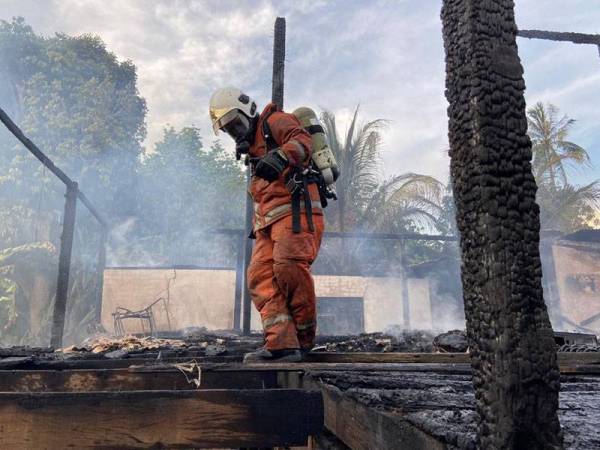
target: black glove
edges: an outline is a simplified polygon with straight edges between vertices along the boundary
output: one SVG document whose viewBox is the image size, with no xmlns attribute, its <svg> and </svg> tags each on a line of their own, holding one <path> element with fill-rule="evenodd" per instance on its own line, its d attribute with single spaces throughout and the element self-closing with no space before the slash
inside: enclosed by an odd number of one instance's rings
<svg viewBox="0 0 600 450">
<path fill-rule="evenodd" d="M 277 179 L 282 173 L 288 165 L 288 161 L 284 153 L 279 149 L 275 149 L 263 157 L 256 165 L 254 174 L 259 177 L 271 182 Z"/>
</svg>

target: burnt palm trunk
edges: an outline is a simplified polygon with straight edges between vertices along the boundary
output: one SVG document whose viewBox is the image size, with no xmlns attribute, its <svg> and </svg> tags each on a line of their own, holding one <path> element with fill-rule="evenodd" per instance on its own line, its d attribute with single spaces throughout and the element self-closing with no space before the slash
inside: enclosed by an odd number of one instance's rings
<svg viewBox="0 0 600 450">
<path fill-rule="evenodd" d="M 461 236 L 462 272 L 467 330 L 471 346 L 478 414 L 478 437 L 480 449 L 557 449 L 562 447 L 562 438 L 557 417 L 559 378 L 552 331 L 542 293 L 539 245 L 539 206 L 534 202 L 537 188 L 531 168 L 531 143 L 527 135 L 523 72 L 516 46 L 516 28 L 512 0 L 444 0 L 442 14 L 444 41 L 446 56 L 446 95 L 448 102 L 451 174 L 457 213 L 457 223 Z"/>
</svg>

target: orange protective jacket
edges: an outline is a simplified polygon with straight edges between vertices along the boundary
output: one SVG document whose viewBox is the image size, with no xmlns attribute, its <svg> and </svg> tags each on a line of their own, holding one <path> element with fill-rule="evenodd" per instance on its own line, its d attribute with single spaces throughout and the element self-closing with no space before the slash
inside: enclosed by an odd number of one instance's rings
<svg viewBox="0 0 600 450">
<path fill-rule="evenodd" d="M 256 176 L 252 176 L 249 193 L 254 203 L 254 232 L 264 228 L 281 218 L 291 215 L 291 195 L 285 185 L 286 177 L 291 167 L 306 166 L 310 160 L 312 153 L 312 140 L 310 135 L 301 125 L 298 119 L 292 114 L 286 113 L 278 109 L 274 103 L 269 103 L 259 117 L 254 142 L 249 151 L 249 157 L 254 158 L 263 157 L 268 151 L 263 130 L 263 122 L 267 119 L 272 138 L 287 157 L 290 165 L 277 180 L 270 182 Z M 310 184 L 308 188 L 311 196 L 313 215 L 323 215 L 317 184 Z"/>
</svg>

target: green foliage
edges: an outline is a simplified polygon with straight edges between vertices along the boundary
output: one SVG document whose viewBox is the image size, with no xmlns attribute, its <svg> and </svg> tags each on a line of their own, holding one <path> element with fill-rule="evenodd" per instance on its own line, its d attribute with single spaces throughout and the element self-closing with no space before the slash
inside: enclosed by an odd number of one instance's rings
<svg viewBox="0 0 600 450">
<path fill-rule="evenodd" d="M 140 168 L 140 204 L 138 210 L 139 224 L 136 233 L 139 239 L 136 244 L 155 249 L 153 253 L 168 257 L 169 264 L 181 264 L 185 261 L 197 263 L 204 258 L 209 259 L 202 250 L 206 241 L 214 241 L 214 236 L 208 239 L 204 232 L 216 228 L 243 228 L 245 177 L 239 165 L 232 156 L 227 154 L 218 141 L 208 149 L 204 149 L 198 128 L 186 127 L 178 131 L 171 127 L 164 130 L 163 139 L 155 145 L 154 151 L 146 156 Z"/>
<path fill-rule="evenodd" d="M 35 329 L 30 328 L 31 311 L 40 310 L 32 304 L 36 301 L 35 296 L 40 294 L 40 286 L 35 283 L 45 278 L 50 289 L 46 294 L 51 298 L 56 274 L 52 269 L 56 264 L 56 251 L 53 245 L 47 242 L 40 242 L 10 248 L 6 248 L 0 251 L 0 345 L 40 343 L 40 340 L 36 338 L 43 335 L 47 329 L 48 323 L 40 321 L 36 323 Z M 50 307 L 50 301 L 40 309 L 48 311 Z"/>
<path fill-rule="evenodd" d="M 15 297 L 17 286 L 14 282 L 7 278 L 0 276 L 0 336 L 6 333 L 16 318 L 16 307 Z M 0 344 L 2 341 L 0 338 Z"/>
<path fill-rule="evenodd" d="M 386 122 L 382 120 L 371 121 L 361 125 L 358 124 L 358 106 L 352 120 L 343 139 L 338 132 L 335 116 L 326 110 L 322 114 L 322 119 L 330 147 L 337 161 L 342 174 L 336 183 L 338 198 L 327 210 L 327 217 L 330 228 L 342 231 L 354 229 L 362 218 L 362 213 L 380 182 L 381 142 L 380 129 Z"/>
<path fill-rule="evenodd" d="M 0 104 L 31 140 L 74 180 L 111 223 L 134 212 L 136 197 L 136 169 L 142 149 L 141 143 L 145 136 L 145 103 L 137 91 L 135 66 L 129 61 L 119 62 L 115 55 L 107 51 L 100 38 L 89 35 L 74 37 L 58 34 L 52 37 L 37 36 L 23 18 L 0 22 Z M 0 249 L 9 249 L 47 239 L 57 246 L 59 242 L 65 187 L 1 126 L 0 133 Z M 74 327 L 91 311 L 92 291 L 97 288 L 91 282 L 82 288 L 90 261 L 96 257 L 97 248 L 92 235 L 100 230 L 79 203 L 76 225 L 76 241 L 72 266 L 71 280 L 77 294 L 70 297 Z M 17 288 L 14 298 L 19 326 L 11 328 L 12 339 L 22 340 L 43 328 L 39 314 L 29 323 L 28 311 L 33 276 L 44 276 L 52 270 L 50 283 L 55 283 L 57 264 L 53 261 L 30 260 L 26 266 L 13 268 Z M 45 311 L 49 311 L 53 294 L 53 287 L 44 301 Z M 39 343 L 47 344 L 47 336 L 41 336 Z"/>
<path fill-rule="evenodd" d="M 342 231 L 370 231 L 397 232 L 435 229 L 441 210 L 441 202 L 444 186 L 434 178 L 426 175 L 409 173 L 393 176 L 389 179 L 382 181 L 381 170 L 381 128 L 387 123 L 380 119 L 358 124 L 358 106 L 343 139 L 339 134 L 335 117 L 331 112 L 323 111 L 322 118 L 329 143 L 341 170 L 341 175 L 336 184 L 339 199 L 327 211 L 328 222 L 332 228 Z"/>
<path fill-rule="evenodd" d="M 29 137 L 60 167 L 76 181 L 96 205 L 111 216 L 120 216 L 125 208 L 120 201 L 117 208 L 113 206 L 115 197 L 134 188 L 134 173 L 136 162 L 141 152 L 141 142 L 145 135 L 145 102 L 137 93 L 135 66 L 129 61 L 119 62 L 114 54 L 108 52 L 100 38 L 89 35 L 72 37 L 61 34 L 48 38 L 37 36 L 22 19 L 15 19 L 11 22 L 0 21 L 0 79 L 4 81 L 0 90 L 0 103 Z M 0 182 L 9 192 L 12 201 L 19 200 L 24 207 L 33 208 L 39 191 L 47 190 L 49 201 L 44 202 L 45 209 L 61 209 L 63 195 L 45 175 L 45 169 L 4 131 L 0 136 L 0 146 L 7 150 L 2 152 L 2 174 L 9 174 L 10 179 L 3 178 Z"/>
<path fill-rule="evenodd" d="M 401 175 L 394 176 L 387 180 L 383 181 L 373 193 L 364 211 L 360 225 L 379 231 L 398 232 L 418 230 L 436 230 L 442 210 L 441 204 L 444 187 L 442 183 L 430 176 L 411 173 L 406 173 Z"/>
<path fill-rule="evenodd" d="M 338 202 L 331 202 L 326 211 L 328 229 L 344 231 L 381 232 L 388 233 L 421 232 L 431 233 L 442 229 L 441 218 L 445 215 L 444 194 L 445 186 L 431 176 L 412 173 L 399 174 L 383 180 L 381 173 L 381 129 L 387 123 L 381 119 L 359 124 L 357 106 L 345 136 L 340 136 L 334 115 L 327 111 L 323 112 L 322 119 L 329 144 L 335 156 L 342 174 L 336 184 Z M 327 241 L 320 257 L 323 261 L 319 263 L 335 273 L 348 272 L 355 273 L 397 271 L 399 267 L 439 258 L 446 248 L 445 244 L 433 241 L 403 241 L 393 240 L 379 241 L 362 239 L 340 240 Z"/>
<path fill-rule="evenodd" d="M 540 206 L 540 217 L 542 229 L 550 229 L 565 232 L 571 232 L 597 224 L 597 215 L 600 198 L 600 183 L 596 181 L 583 186 L 572 185 L 568 178 L 567 168 L 585 169 L 591 167 L 590 157 L 585 149 L 567 139 L 575 120 L 565 116 L 559 117 L 559 109 L 551 104 L 544 106 L 541 102 L 528 109 L 528 133 L 532 142 L 532 167 L 538 186 L 537 201 Z"/>
</svg>

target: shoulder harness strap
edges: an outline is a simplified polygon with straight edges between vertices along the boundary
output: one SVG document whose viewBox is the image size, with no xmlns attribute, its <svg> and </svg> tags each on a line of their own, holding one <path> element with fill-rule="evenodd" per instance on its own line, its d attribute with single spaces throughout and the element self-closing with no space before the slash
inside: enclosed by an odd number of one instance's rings
<svg viewBox="0 0 600 450">
<path fill-rule="evenodd" d="M 292 200 L 291 204 L 292 216 L 292 229 L 293 233 L 301 233 L 301 202 L 304 198 L 304 208 L 307 219 L 307 224 L 310 231 L 315 232 L 312 210 L 312 204 L 308 188 L 308 181 L 307 177 L 302 175 L 302 169 L 297 169 L 290 172 L 290 176 L 300 176 L 302 180 L 301 185 L 296 187 L 291 193 Z M 264 119 L 262 125 L 262 131 L 265 142 L 267 153 L 279 147 L 279 145 L 271 134 L 271 130 L 268 121 L 273 112 L 270 112 Z"/>
<path fill-rule="evenodd" d="M 264 119 L 262 125 L 262 129 L 263 137 L 265 141 L 267 153 L 279 146 L 274 137 L 272 136 L 270 127 L 268 123 L 268 120 L 274 112 L 270 112 Z"/>
</svg>

